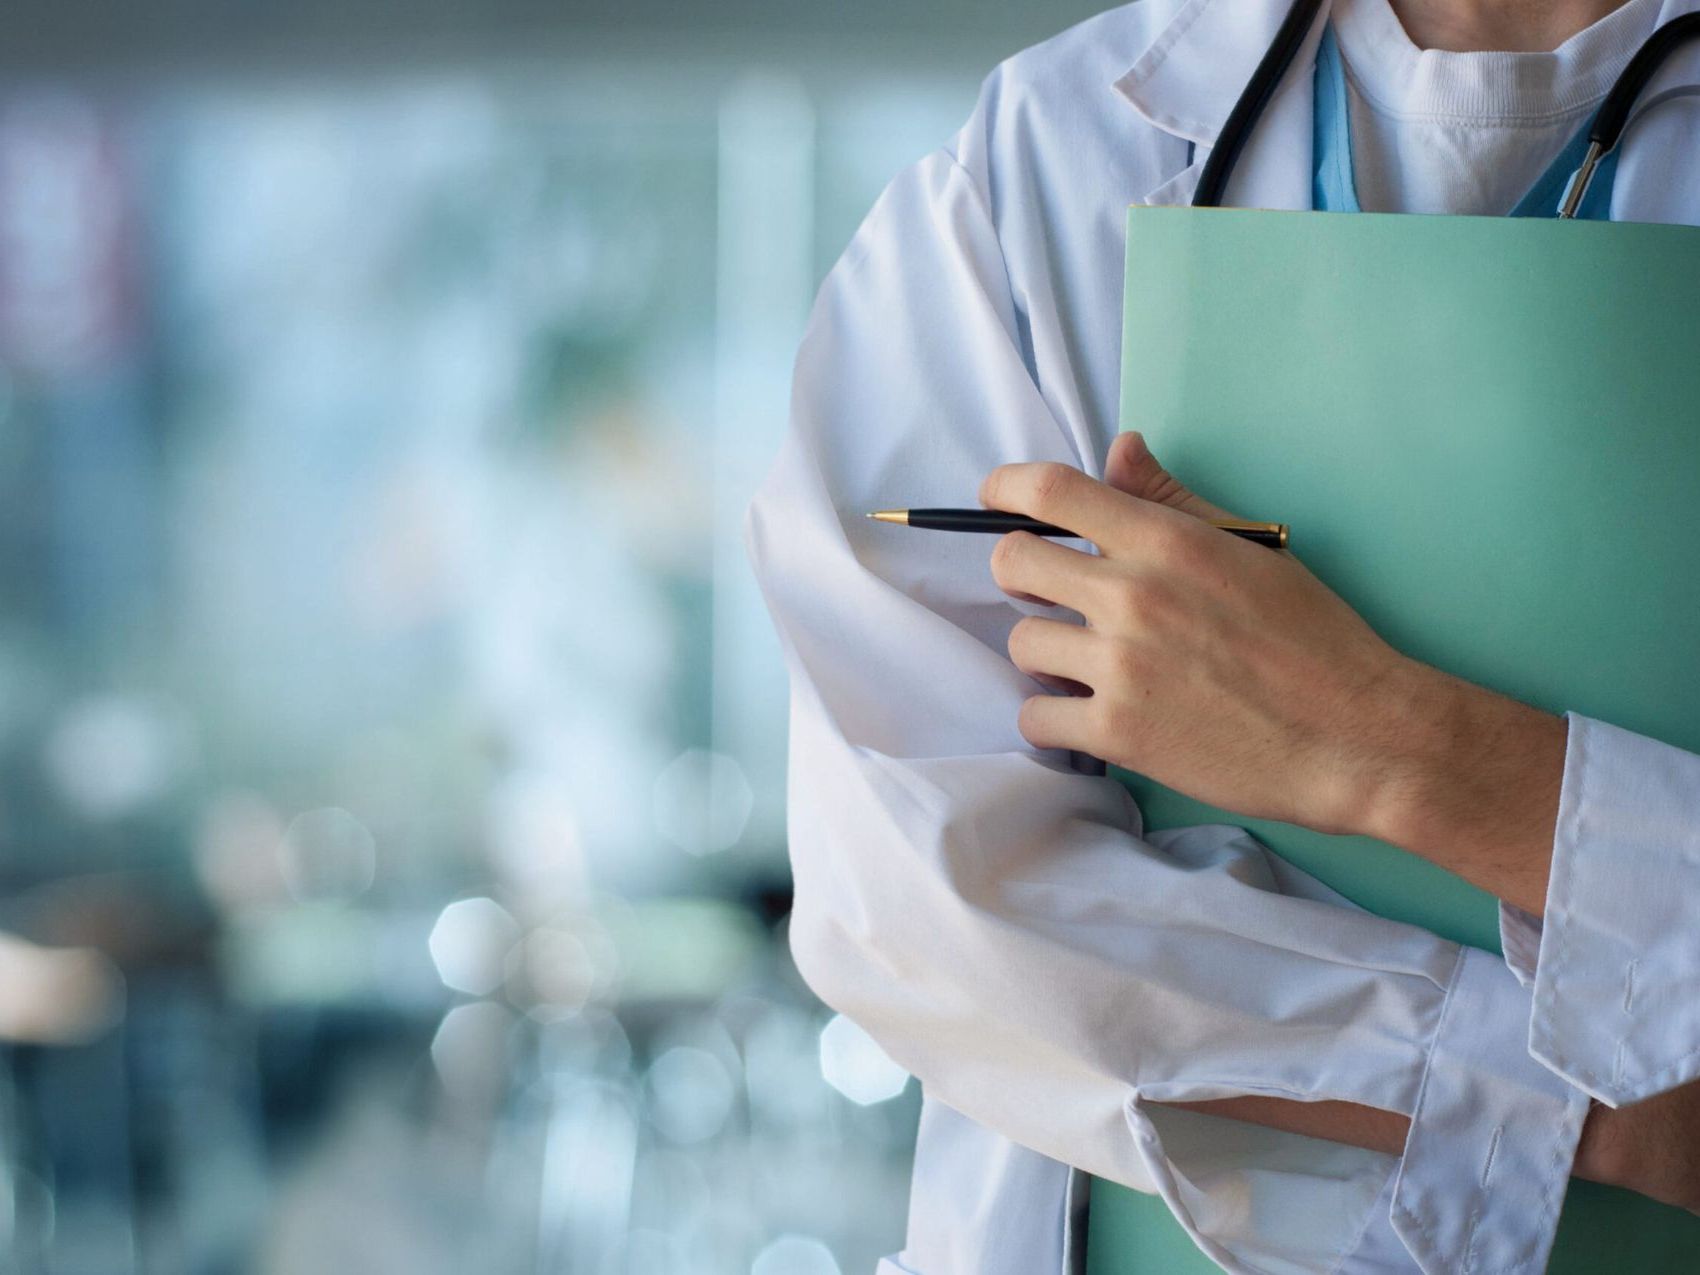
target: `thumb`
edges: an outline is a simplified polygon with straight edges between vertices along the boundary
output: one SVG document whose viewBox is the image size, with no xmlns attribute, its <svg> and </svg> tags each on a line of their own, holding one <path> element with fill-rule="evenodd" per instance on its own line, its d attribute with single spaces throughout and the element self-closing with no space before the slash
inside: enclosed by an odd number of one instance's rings
<svg viewBox="0 0 1700 1275">
<path fill-rule="evenodd" d="M 1105 480 L 1107 484 L 1130 495 L 1172 507 L 1201 518 L 1230 518 L 1236 516 L 1194 494 L 1164 469 L 1148 449 L 1142 435 L 1137 431 L 1128 431 L 1119 435 L 1112 443 L 1106 459 Z"/>
</svg>

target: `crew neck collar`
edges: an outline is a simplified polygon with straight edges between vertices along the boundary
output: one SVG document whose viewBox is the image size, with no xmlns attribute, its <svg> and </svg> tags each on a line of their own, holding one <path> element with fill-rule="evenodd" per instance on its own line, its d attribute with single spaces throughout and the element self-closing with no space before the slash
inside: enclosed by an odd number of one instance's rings
<svg viewBox="0 0 1700 1275">
<path fill-rule="evenodd" d="M 1345 65 L 1357 90 L 1379 112 L 1401 118 L 1448 118 L 1463 121 L 1540 124 L 1583 112 L 1603 98 L 1625 64 L 1658 23 L 1662 0 L 1630 0 L 1549 52 L 1461 52 L 1421 49 L 1412 41 L 1387 0 L 1334 0 L 1331 15 Z"/>
</svg>

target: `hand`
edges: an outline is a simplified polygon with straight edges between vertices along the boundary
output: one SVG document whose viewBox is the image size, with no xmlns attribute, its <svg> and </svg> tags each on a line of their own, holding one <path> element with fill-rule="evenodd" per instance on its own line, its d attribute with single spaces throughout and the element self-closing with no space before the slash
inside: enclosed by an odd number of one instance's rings
<svg viewBox="0 0 1700 1275">
<path fill-rule="evenodd" d="M 1585 1123 L 1574 1166 L 1575 1176 L 1631 1190 L 1663 1203 L 1700 1214 L 1700 1082 L 1693 1082 L 1623 1108 L 1593 1107 Z"/>
<path fill-rule="evenodd" d="M 1026 616 L 1011 632 L 1008 651 L 1018 668 L 1049 685 L 1071 687 L 1076 694 L 1034 696 L 1021 709 L 1020 730 L 1035 747 L 1082 750 L 1224 809 L 1340 833 L 1368 831 L 1388 792 L 1408 783 L 1401 769 L 1416 718 L 1439 673 L 1396 652 L 1292 554 L 1253 543 L 1206 524 L 1205 518 L 1234 516 L 1193 494 L 1163 470 L 1135 432 L 1112 445 L 1103 484 L 1059 464 L 1012 464 L 993 470 L 981 488 L 981 503 L 1067 527 L 1100 547 L 1097 556 L 1022 531 L 1003 537 L 992 552 L 992 570 L 999 587 L 1017 597 L 1065 606 L 1083 615 L 1086 625 Z"/>
</svg>

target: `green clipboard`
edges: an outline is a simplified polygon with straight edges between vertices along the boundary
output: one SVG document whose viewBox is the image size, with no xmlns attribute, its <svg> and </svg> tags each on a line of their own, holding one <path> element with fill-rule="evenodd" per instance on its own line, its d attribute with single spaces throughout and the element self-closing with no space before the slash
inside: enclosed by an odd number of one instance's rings
<svg viewBox="0 0 1700 1275">
<path fill-rule="evenodd" d="M 1244 517 L 1290 523 L 1291 549 L 1399 651 L 1552 712 L 1572 710 L 1698 752 L 1700 748 L 1700 227 L 1626 223 L 1134 206 L 1128 218 L 1120 427 L 1141 429 L 1167 468 L 1201 496 Z M 1220 822 L 1247 828 L 1277 853 L 1368 910 L 1497 952 L 1496 900 L 1442 870 L 1384 843 L 1248 818 L 1195 801 L 1141 776 L 1121 771 L 1151 829 Z M 1558 1275 L 1700 1270 L 1700 1218 L 1619 1190 L 1572 1182 L 1549 1268 Z M 1215 1271 L 1156 1197 L 1094 1181 L 1087 1251 L 1091 1273 Z"/>
</svg>

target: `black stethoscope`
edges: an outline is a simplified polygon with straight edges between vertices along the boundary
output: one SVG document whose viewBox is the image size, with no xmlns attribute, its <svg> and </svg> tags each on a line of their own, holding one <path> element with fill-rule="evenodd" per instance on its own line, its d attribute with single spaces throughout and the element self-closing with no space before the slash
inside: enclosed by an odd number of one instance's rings
<svg viewBox="0 0 1700 1275">
<path fill-rule="evenodd" d="M 1313 24 L 1323 0 L 1294 0 L 1274 39 L 1230 113 L 1203 168 L 1191 206 L 1218 207 L 1238 156 Z M 1656 30 L 1629 61 L 1599 108 L 1588 136 L 1589 144 L 1585 157 L 1566 193 L 1558 217 L 1573 219 L 1600 160 L 1617 146 L 1639 94 L 1673 52 L 1683 43 L 1700 36 L 1700 11 L 1676 17 Z"/>
</svg>

